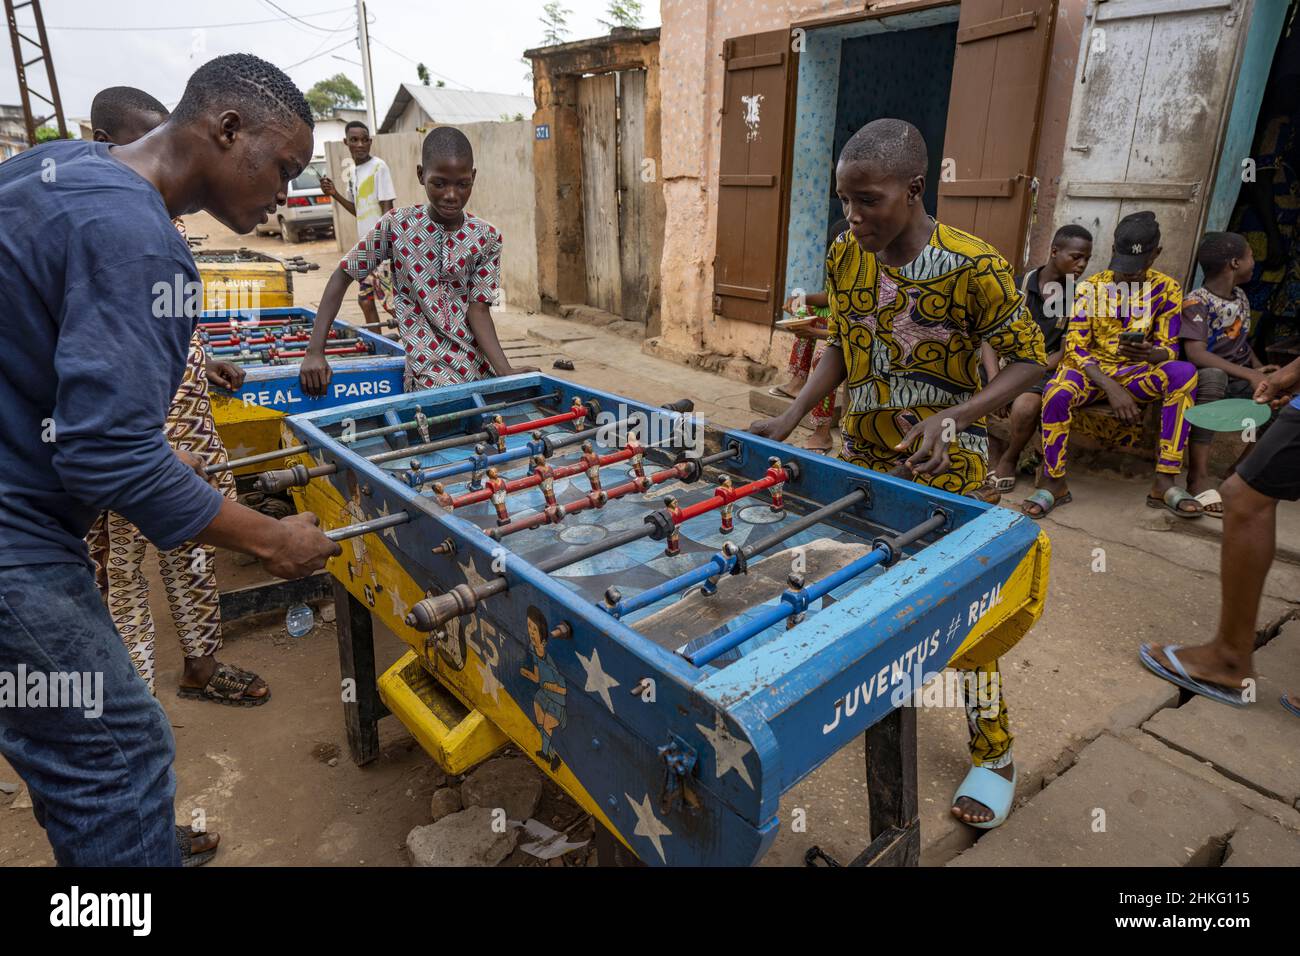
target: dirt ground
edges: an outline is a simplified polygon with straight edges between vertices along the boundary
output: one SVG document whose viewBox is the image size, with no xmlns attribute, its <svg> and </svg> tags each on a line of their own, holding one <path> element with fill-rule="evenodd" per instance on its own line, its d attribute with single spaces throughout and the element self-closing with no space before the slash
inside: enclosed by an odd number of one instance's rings
<svg viewBox="0 0 1300 956">
<path fill-rule="evenodd" d="M 228 627 L 220 658 L 260 673 L 274 690 L 271 703 L 247 710 L 178 699 L 174 693 L 182 661 L 154 566 L 152 600 L 157 627 L 157 692 L 176 730 L 179 821 L 202 809 L 208 827 L 222 834 L 222 849 L 214 865 L 403 865 L 407 831 L 430 821 L 429 796 L 448 781 L 395 719 L 381 722 L 382 756 L 364 770 L 351 765 L 343 729 L 334 625 L 321 622 L 303 639 L 288 637 L 281 615 Z M 1072 483 L 1076 502 L 1043 522 L 1053 546 L 1051 590 L 1044 618 L 1004 662 L 1023 800 L 1068 768 L 1082 747 L 1105 732 L 1133 728 L 1170 703 L 1169 688 L 1139 667 L 1135 650 L 1141 641 L 1180 638 L 1190 643 L 1212 630 L 1218 611 L 1218 547 L 1216 538 L 1179 534 L 1141 504 L 1145 483 L 1085 475 Z M 571 379 L 655 402 L 690 396 L 707 419 L 733 428 L 757 417 L 749 411 L 747 385 L 645 356 L 635 343 L 567 321 L 509 312 L 497 316 L 503 342 L 517 362 L 549 367 L 561 354 L 576 363 Z M 862 745 L 846 748 L 798 785 L 781 803 L 783 822 L 804 809 L 807 831 L 784 826 L 765 864 L 797 865 L 814 842 L 843 862 L 867 844 Z M 977 834 L 951 820 L 946 806 L 966 763 L 964 717 L 959 709 L 922 709 L 919 717 L 923 863 L 944 864 L 973 843 Z M 239 246 L 300 254 L 323 268 L 295 278 L 297 304 L 314 308 L 338 254 L 331 238 L 288 246 L 276 237 L 233 237 L 205 215 L 190 220 L 190 234 L 207 235 L 210 248 Z M 0 793 L 0 865 L 50 865 L 51 853 L 29 810 L 10 808 L 11 798 Z M 1279 562 L 1270 578 L 1260 623 L 1278 620 L 1296 607 L 1300 567 Z M 537 818 L 557 826 L 573 818 L 574 805 L 548 784 Z M 261 572 L 222 555 L 217 569 L 223 588 L 252 583 Z M 383 670 L 405 650 L 395 636 L 376 628 L 377 664 Z M 1300 546 L 1300 513 L 1284 509 L 1279 540 Z M 360 311 L 350 297 L 340 316 L 355 321 Z M 13 770 L 0 759 L 0 782 L 17 780 Z M 1098 548 L 1105 552 L 1104 572 L 1095 568 Z M 1024 483 L 1008 503 L 1029 491 Z M 507 862 L 525 862 L 519 850 Z"/>
</svg>

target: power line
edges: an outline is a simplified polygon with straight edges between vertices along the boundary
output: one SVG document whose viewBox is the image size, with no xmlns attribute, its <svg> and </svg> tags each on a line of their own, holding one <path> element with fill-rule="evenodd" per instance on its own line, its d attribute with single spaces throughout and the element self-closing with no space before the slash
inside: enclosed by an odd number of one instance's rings
<svg viewBox="0 0 1300 956">
<path fill-rule="evenodd" d="M 316 31 L 327 35 L 333 32 L 340 32 L 336 30 L 334 31 L 308 23 L 270 0 L 259 0 L 263 5 L 284 15 L 282 19 L 288 22 L 292 25 L 295 23 L 300 24 L 312 31 Z M 294 27 L 302 32 L 308 32 L 296 26 Z"/>
<path fill-rule="evenodd" d="M 393 48 L 376 37 L 372 33 L 370 36 L 371 41 L 409 62 L 418 66 L 420 62 Z M 454 83 L 468 90 L 473 90 L 473 87 L 460 81 L 431 69 L 426 66 L 426 68 L 430 74 L 451 83 Z"/>
<path fill-rule="evenodd" d="M 355 43 L 355 37 L 349 37 L 347 40 L 333 47 L 310 56 L 304 59 L 280 68 L 285 71 L 289 70 L 337 50 Z"/>
<path fill-rule="evenodd" d="M 284 21 L 285 17 L 276 17 L 267 19 L 229 23 L 165 26 L 61 26 L 47 25 L 46 30 L 54 30 L 88 32 L 148 32 L 205 29 L 220 29 L 280 22 Z M 304 17 L 318 17 L 353 9 L 350 7 L 340 7 L 302 15 Z M 324 32 L 341 32 L 340 30 Z"/>
</svg>

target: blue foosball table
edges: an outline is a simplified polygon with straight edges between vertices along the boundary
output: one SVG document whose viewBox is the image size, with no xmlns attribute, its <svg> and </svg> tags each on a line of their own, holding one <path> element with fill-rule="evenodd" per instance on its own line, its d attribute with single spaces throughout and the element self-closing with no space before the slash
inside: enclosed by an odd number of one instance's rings
<svg viewBox="0 0 1300 956">
<path fill-rule="evenodd" d="M 258 479 L 265 491 L 290 490 L 344 548 L 328 567 L 334 580 L 347 729 L 353 759 L 362 764 L 378 755 L 378 719 L 394 713 L 443 767 L 459 773 L 510 741 L 597 820 L 602 859 L 628 856 L 653 865 L 745 865 L 758 861 L 776 838 L 780 797 L 853 739 L 866 734 L 871 832 L 858 864 L 914 864 L 919 860 L 914 692 L 954 661 L 970 666 L 991 661 L 1022 637 L 1041 613 L 1047 584 L 1048 542 L 1032 521 L 1014 513 L 744 433 L 713 428 L 693 415 L 688 400 L 659 408 L 536 373 L 309 411 L 283 420 L 286 461 Z M 376 672 L 371 625 L 375 615 L 410 647 L 382 676 Z"/>
</svg>

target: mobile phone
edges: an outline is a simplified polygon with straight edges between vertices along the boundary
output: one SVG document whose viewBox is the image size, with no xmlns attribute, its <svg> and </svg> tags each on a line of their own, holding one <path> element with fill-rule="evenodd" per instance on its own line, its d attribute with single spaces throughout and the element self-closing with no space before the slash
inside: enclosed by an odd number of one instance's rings
<svg viewBox="0 0 1300 956">
<path fill-rule="evenodd" d="M 911 429 L 920 423 L 920 418 L 914 411 L 905 409 L 896 412 L 894 416 L 894 423 L 901 436 L 906 436 Z"/>
<path fill-rule="evenodd" d="M 1144 332 L 1138 331 L 1121 331 L 1118 337 L 1120 343 L 1134 345 L 1142 343 L 1146 337 Z"/>
</svg>

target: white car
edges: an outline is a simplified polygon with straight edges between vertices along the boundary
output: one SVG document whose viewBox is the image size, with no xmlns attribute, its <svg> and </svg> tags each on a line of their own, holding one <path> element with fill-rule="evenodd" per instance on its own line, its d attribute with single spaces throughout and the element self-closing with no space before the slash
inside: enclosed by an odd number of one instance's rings
<svg viewBox="0 0 1300 956">
<path fill-rule="evenodd" d="M 277 208 L 276 216 L 256 228 L 259 234 L 279 233 L 285 242 L 294 243 L 301 241 L 308 232 L 324 233 L 333 231 L 333 206 L 331 198 L 324 195 L 320 187 L 320 178 L 327 174 L 324 159 L 314 159 L 289 185 L 286 203 Z"/>
</svg>

